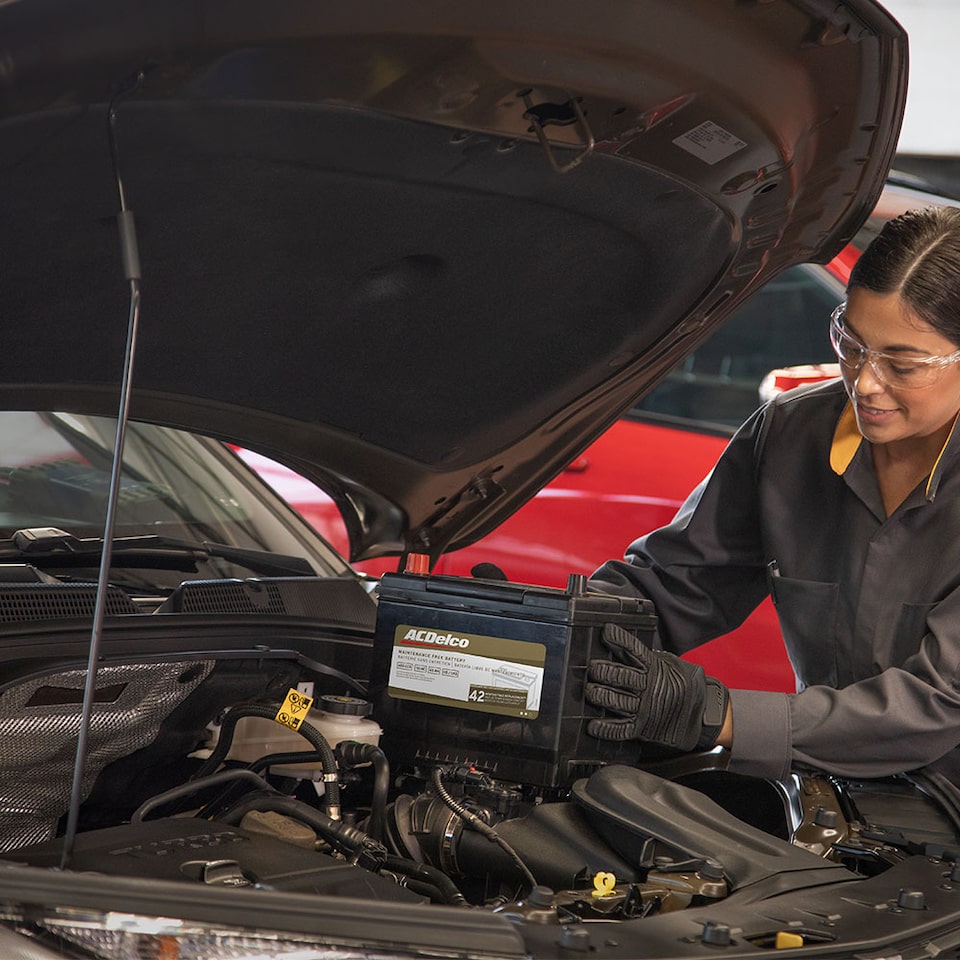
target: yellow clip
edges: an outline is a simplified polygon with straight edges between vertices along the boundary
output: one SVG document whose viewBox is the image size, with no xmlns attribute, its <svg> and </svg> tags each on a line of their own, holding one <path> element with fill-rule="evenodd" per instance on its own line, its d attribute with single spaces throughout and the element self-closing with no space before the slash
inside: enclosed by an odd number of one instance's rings
<svg viewBox="0 0 960 960">
<path fill-rule="evenodd" d="M 804 941 L 802 936 L 798 934 L 785 931 L 777 931 L 774 945 L 776 949 L 783 949 L 800 947 L 804 946 Z"/>
<path fill-rule="evenodd" d="M 604 897 L 614 894 L 617 881 L 615 875 L 609 872 L 597 872 L 594 876 L 593 880 L 594 888 L 592 892 L 592 897 Z"/>
<path fill-rule="evenodd" d="M 274 718 L 275 722 L 293 730 L 298 731 L 309 710 L 313 703 L 313 698 L 291 688 L 288 692 L 279 710 Z"/>
</svg>

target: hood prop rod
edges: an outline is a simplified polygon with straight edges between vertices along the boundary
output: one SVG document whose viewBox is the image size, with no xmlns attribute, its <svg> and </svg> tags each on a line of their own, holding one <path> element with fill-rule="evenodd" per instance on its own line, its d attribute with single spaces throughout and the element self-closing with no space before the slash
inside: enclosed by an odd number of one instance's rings
<svg viewBox="0 0 960 960">
<path fill-rule="evenodd" d="M 117 105 L 120 98 L 136 91 L 142 83 L 144 72 L 140 71 L 123 85 L 110 101 L 107 114 L 108 134 L 114 177 L 119 196 L 120 210 L 117 216 L 123 267 L 130 291 L 127 334 L 114 448 L 91 636 L 74 765 L 71 793 L 60 864 L 60 870 L 68 870 L 76 837 L 94 698 L 111 561 L 116 509 L 122 468 L 125 434 L 129 408 L 130 390 L 140 310 L 140 285 L 141 273 L 133 212 L 127 208 L 125 192 L 120 174 L 119 155 L 116 132 Z"/>
</svg>

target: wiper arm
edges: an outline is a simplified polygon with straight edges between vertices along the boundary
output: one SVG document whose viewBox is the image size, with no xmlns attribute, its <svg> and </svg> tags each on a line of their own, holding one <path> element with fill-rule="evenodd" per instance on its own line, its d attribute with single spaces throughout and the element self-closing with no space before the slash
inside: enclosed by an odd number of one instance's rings
<svg viewBox="0 0 960 960">
<path fill-rule="evenodd" d="M 316 572 L 307 559 L 206 541 L 196 542 L 161 536 L 148 535 L 116 538 L 112 541 L 111 548 L 114 565 L 164 566 L 164 561 L 204 561 L 215 558 L 234 563 L 264 576 L 316 576 Z M 82 561 L 102 556 L 104 538 L 79 538 L 56 527 L 18 529 L 10 540 L 0 540 L 0 561 L 7 559 L 29 560 L 42 567 L 43 561 L 62 562 Z"/>
</svg>

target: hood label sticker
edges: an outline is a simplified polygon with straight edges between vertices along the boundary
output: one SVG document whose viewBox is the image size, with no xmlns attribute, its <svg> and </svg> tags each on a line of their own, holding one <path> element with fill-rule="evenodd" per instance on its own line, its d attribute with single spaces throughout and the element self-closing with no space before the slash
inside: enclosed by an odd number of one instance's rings
<svg viewBox="0 0 960 960">
<path fill-rule="evenodd" d="M 712 121 L 705 121 L 672 141 L 676 145 L 711 166 L 745 148 L 748 144 Z"/>
<path fill-rule="evenodd" d="M 537 718 L 539 710 L 547 648 L 542 644 L 474 634 L 432 629 L 400 623 L 395 629 L 388 692 L 391 697 L 527 719 Z"/>
</svg>

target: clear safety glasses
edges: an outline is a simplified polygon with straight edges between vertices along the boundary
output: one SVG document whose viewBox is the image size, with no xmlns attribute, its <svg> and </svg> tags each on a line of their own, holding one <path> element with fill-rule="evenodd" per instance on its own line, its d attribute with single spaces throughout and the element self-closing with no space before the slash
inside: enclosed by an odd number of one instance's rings
<svg viewBox="0 0 960 960">
<path fill-rule="evenodd" d="M 960 360 L 960 350 L 946 356 L 914 357 L 890 354 L 869 349 L 849 334 L 844 327 L 846 302 L 842 302 L 831 314 L 830 325 L 830 337 L 832 346 L 845 371 L 859 372 L 865 362 L 869 364 L 875 376 L 881 383 L 896 389 L 917 389 L 930 386 L 940 378 L 944 368 Z"/>
</svg>

